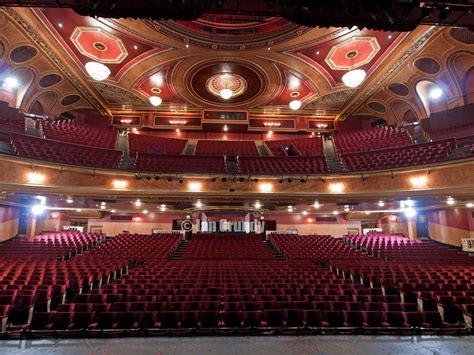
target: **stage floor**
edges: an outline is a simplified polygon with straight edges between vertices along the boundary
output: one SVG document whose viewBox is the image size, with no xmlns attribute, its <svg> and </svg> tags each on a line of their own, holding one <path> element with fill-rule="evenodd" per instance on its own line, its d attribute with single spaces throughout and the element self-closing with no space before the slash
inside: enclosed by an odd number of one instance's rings
<svg viewBox="0 0 474 355">
<path fill-rule="evenodd" d="M 352 354 L 474 354 L 474 337 L 464 336 L 457 337 L 449 336 L 358 336 L 309 336 L 305 337 L 291 336 L 266 336 L 242 337 L 238 336 L 230 337 L 226 336 L 218 337 L 166 337 L 95 339 L 62 339 L 24 340 L 6 340 L 0 341 L 0 354 L 15 354 L 19 353 L 38 354 L 118 354 L 130 354 L 134 355 L 149 354 L 223 354 L 227 355 L 236 354 L 285 354 Z"/>
</svg>

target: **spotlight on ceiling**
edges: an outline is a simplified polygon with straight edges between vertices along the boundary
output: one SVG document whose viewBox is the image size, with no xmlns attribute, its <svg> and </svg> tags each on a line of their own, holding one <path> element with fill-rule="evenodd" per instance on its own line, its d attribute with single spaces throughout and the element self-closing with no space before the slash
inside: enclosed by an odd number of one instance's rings
<svg viewBox="0 0 474 355">
<path fill-rule="evenodd" d="M 319 209 L 321 206 L 319 202 L 317 201 L 315 201 L 313 206 L 314 206 L 315 209 Z"/>
<path fill-rule="evenodd" d="M 97 81 L 102 81 L 108 78 L 111 73 L 110 69 L 108 67 L 101 63 L 97 62 L 88 62 L 85 64 L 85 68 L 87 72 L 92 78 L 93 79 Z"/>
<path fill-rule="evenodd" d="M 149 100 L 151 104 L 152 105 L 156 107 L 157 106 L 161 105 L 162 101 L 162 99 L 158 96 L 151 96 L 149 99 Z"/>
<path fill-rule="evenodd" d="M 297 110 L 301 108 L 302 102 L 299 100 L 294 100 L 289 103 L 289 107 L 293 110 Z"/>
<path fill-rule="evenodd" d="M 254 205 L 254 206 L 256 209 L 260 209 L 262 207 L 260 202 L 258 201 L 256 201 Z"/>
<path fill-rule="evenodd" d="M 197 208 L 201 208 L 202 206 L 202 202 L 199 200 L 198 199 L 195 205 Z"/>
<path fill-rule="evenodd" d="M 384 201 L 382 200 L 381 199 L 378 203 L 379 208 L 380 207 L 384 207 L 385 205 Z"/>
</svg>

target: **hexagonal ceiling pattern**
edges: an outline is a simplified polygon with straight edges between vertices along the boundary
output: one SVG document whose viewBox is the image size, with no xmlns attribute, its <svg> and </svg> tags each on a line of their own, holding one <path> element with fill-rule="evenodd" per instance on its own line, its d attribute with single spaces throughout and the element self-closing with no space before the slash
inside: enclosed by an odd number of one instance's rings
<svg viewBox="0 0 474 355">
<path fill-rule="evenodd" d="M 399 95 L 391 83 L 405 83 L 424 73 L 411 64 L 405 72 L 400 70 L 406 63 L 413 64 L 420 58 L 430 58 L 444 64 L 451 48 L 444 54 L 431 48 L 451 41 L 458 46 L 473 47 L 470 43 L 463 44 L 449 35 L 449 29 L 421 26 L 411 33 L 384 32 L 352 28 L 310 28 L 299 26 L 281 18 L 261 18 L 230 15 L 206 15 L 195 21 L 160 21 L 92 18 L 79 16 L 71 10 L 59 9 L 18 9 L 1 10 L 31 39 L 27 45 L 46 55 L 59 68 L 58 74 L 82 89 L 76 93 L 100 111 L 110 114 L 124 109 L 125 101 L 129 112 L 151 111 L 171 113 L 180 109 L 199 112 L 207 108 L 250 110 L 261 115 L 271 111 L 284 115 L 307 117 L 321 115 L 328 119 L 343 119 L 350 115 L 375 113 L 366 105 L 379 95 L 376 101 L 391 100 Z M 100 86 L 90 78 L 83 65 L 92 60 L 106 64 L 112 73 Z M 341 82 L 342 75 L 354 68 L 366 70 L 366 80 L 358 88 L 349 89 Z M 160 96 L 164 101 L 157 109 L 149 104 L 149 96 Z M 224 100 L 219 94 L 221 89 L 229 87 L 236 95 Z M 406 98 L 418 105 L 412 86 L 405 84 L 408 88 Z M 291 111 L 288 106 L 292 100 L 300 100 L 302 105 L 299 111 Z"/>
</svg>

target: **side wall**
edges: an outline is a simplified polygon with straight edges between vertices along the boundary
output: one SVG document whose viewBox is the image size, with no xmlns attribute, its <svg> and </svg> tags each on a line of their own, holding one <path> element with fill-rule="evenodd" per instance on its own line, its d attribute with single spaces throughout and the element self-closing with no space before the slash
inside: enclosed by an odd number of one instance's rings
<svg viewBox="0 0 474 355">
<path fill-rule="evenodd" d="M 7 240 L 13 237 L 18 233 L 19 219 L 19 208 L 15 207 L 4 206 L 0 206 L 0 242 Z"/>
<path fill-rule="evenodd" d="M 431 239 L 444 243 L 461 247 L 461 239 L 466 238 L 474 238 L 474 220 L 472 216 L 473 210 L 462 208 L 456 208 L 452 209 L 449 209 L 434 211 L 427 213 L 429 232 Z"/>
</svg>

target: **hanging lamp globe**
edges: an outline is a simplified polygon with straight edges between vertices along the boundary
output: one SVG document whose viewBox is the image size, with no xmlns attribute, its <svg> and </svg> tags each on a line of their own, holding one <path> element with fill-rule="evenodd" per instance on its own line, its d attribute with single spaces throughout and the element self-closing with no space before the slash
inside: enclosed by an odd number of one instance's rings
<svg viewBox="0 0 474 355">
<path fill-rule="evenodd" d="M 364 80 L 366 76 L 366 72 L 364 70 L 360 69 L 356 69 L 350 71 L 346 73 L 342 76 L 342 80 L 345 85 L 349 87 L 354 88 L 360 85 Z"/>
<path fill-rule="evenodd" d="M 98 81 L 102 81 L 108 78 L 111 73 L 109 68 L 103 64 L 98 62 L 88 62 L 85 64 L 85 68 L 87 72 L 94 80 Z"/>
<path fill-rule="evenodd" d="M 162 99 L 158 96 L 151 96 L 149 99 L 149 100 L 151 104 L 151 105 L 155 106 L 155 107 L 160 105 L 162 103 Z"/>
<path fill-rule="evenodd" d="M 302 102 L 299 100 L 294 100 L 289 103 L 289 107 L 293 110 L 297 110 L 301 108 Z"/>
<path fill-rule="evenodd" d="M 231 98 L 233 94 L 233 91 L 231 89 L 225 88 L 220 91 L 220 96 L 224 99 L 226 100 Z"/>
</svg>

